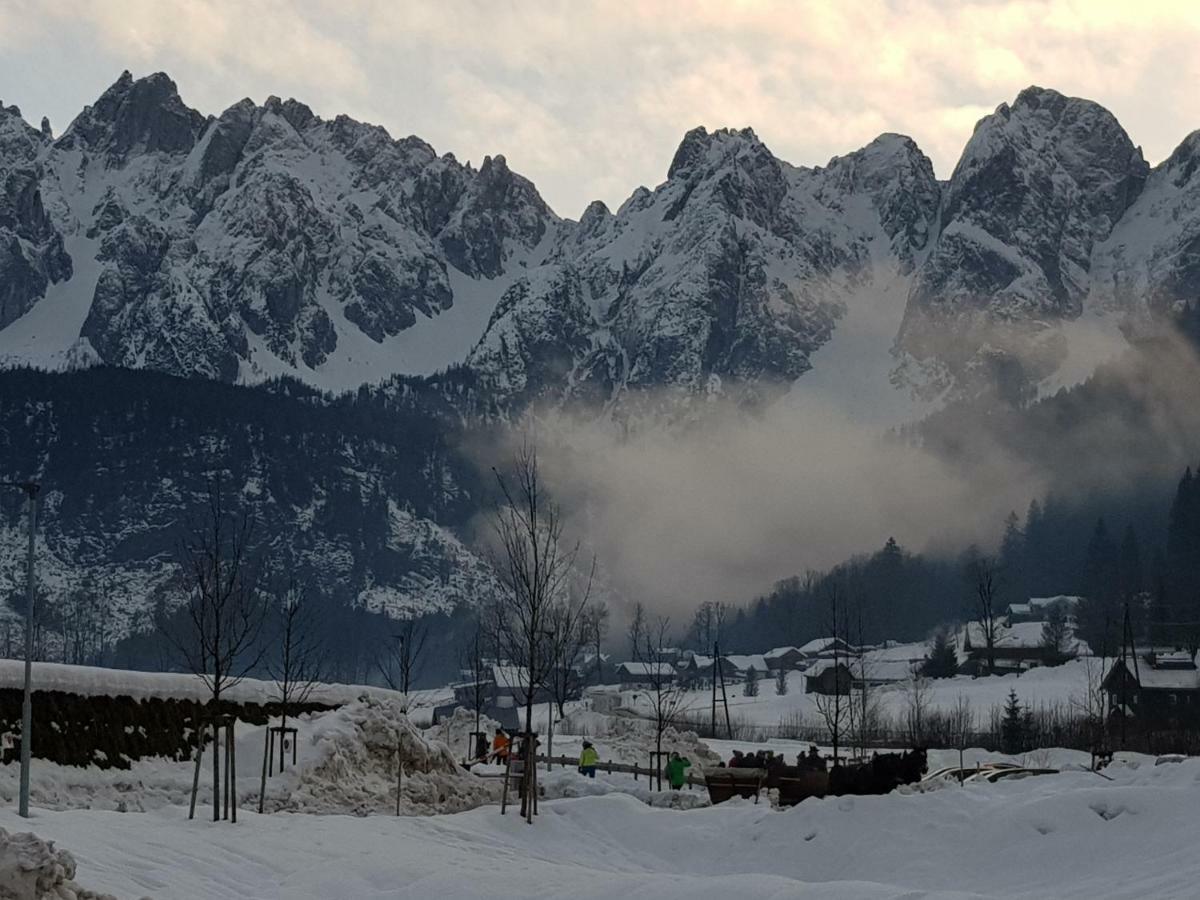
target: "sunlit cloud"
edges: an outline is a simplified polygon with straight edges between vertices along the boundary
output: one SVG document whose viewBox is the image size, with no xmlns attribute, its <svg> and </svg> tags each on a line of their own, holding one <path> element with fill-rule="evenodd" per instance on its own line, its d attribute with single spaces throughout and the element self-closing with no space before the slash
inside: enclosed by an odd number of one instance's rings
<svg viewBox="0 0 1200 900">
<path fill-rule="evenodd" d="M 118 0 L 102 4 L 71 0 L 48 4 L 0 0 L 0 94 L 35 118 L 46 112 L 61 125 L 127 67 L 140 74 L 162 69 L 175 77 L 187 102 L 213 114 L 241 97 L 296 96 L 327 117 L 343 112 L 385 125 L 396 135 L 416 134 L 465 160 L 503 152 L 514 169 L 532 178 L 558 212 L 576 217 L 592 198 L 617 206 L 636 185 L 661 182 L 678 139 L 690 127 L 752 126 L 777 155 L 797 164 L 816 165 L 863 145 L 883 131 L 907 132 L 930 156 L 940 177 L 948 177 L 977 119 L 1033 83 L 1096 100 L 1111 108 L 1153 162 L 1164 158 L 1200 121 L 1200 95 L 1193 89 L 1200 74 L 1200 11 L 1194 3 L 986 0 L 949 4 L 927 0 L 872 0 L 849 4 L 814 2 L 584 2 L 533 4 L 444 0 L 438 3 L 336 2 Z"/>
</svg>

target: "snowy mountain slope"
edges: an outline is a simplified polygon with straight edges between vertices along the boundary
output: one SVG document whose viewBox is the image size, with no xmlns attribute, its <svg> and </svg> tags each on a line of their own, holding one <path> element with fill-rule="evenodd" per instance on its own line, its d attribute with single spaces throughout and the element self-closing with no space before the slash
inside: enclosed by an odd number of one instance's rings
<svg viewBox="0 0 1200 900">
<path fill-rule="evenodd" d="M 546 377 L 531 380 L 525 372 L 529 364 L 557 377 L 561 397 L 607 403 L 665 387 L 668 397 L 696 398 L 718 392 L 767 397 L 812 368 L 811 355 L 835 334 L 849 297 L 872 286 L 878 265 L 910 272 L 931 234 L 939 190 L 930 164 L 910 140 L 889 134 L 822 169 L 796 168 L 776 159 L 751 130 L 708 132 L 701 128 L 688 133 L 675 155 L 666 181 L 652 192 L 639 188 L 614 215 L 601 204 L 591 205 L 574 231 L 563 236 L 545 265 L 529 274 L 501 303 L 468 361 L 502 401 L 523 401 L 546 391 Z"/>
<path fill-rule="evenodd" d="M 181 596 L 179 561 L 190 523 L 204 520 L 208 493 L 214 483 L 256 518 L 256 539 L 273 591 L 294 578 L 321 601 L 401 618 L 448 612 L 486 602 L 497 588 L 491 567 L 466 541 L 470 522 L 485 501 L 474 465 L 459 452 L 457 428 L 426 409 L 369 391 L 328 401 L 299 386 L 252 389 L 109 367 L 74 373 L 0 372 L 0 458 L 36 462 L 36 470 L 19 470 L 45 484 L 40 516 L 38 583 L 52 600 L 47 625 L 56 632 L 80 594 L 103 601 L 100 615 L 108 642 L 151 626 L 156 602 L 172 608 Z M 15 494 L 0 501 L 0 597 L 12 597 L 21 583 L 25 547 L 25 513 Z M 12 612 L 7 606 L 0 614 L 0 642 Z"/>
<path fill-rule="evenodd" d="M 1060 324 L 1080 317 L 1090 287 L 1092 248 L 1106 239 L 1139 194 L 1148 174 L 1148 165 L 1114 117 L 1099 105 L 1032 86 L 978 124 L 943 194 L 938 241 L 917 276 L 897 342 L 916 362 L 914 384 L 925 389 L 943 389 L 949 384 L 1000 382 L 1001 389 L 1017 389 L 1051 375 L 1066 355 Z"/>
<path fill-rule="evenodd" d="M 980 122 L 950 180 L 942 185 L 913 141 L 893 134 L 813 169 L 778 160 L 749 129 L 688 132 L 657 189 L 637 189 L 615 213 L 594 202 L 577 223 L 558 218 L 500 155 L 472 168 L 412 137 L 395 140 L 382 129 L 341 116 L 323 121 L 297 100 L 241 101 L 214 118 L 189 109 L 166 74 L 135 80 L 126 72 L 57 139 L 24 123 L 13 107 L 0 114 L 0 360 L 63 368 L 98 362 L 250 383 L 289 373 L 322 388 L 348 389 L 398 373 L 428 374 L 465 360 L 501 410 L 537 400 L 673 409 L 719 392 L 758 401 L 792 390 L 855 406 L 884 421 L 918 415 L 933 398 L 992 389 L 1018 396 L 1075 382 L 1125 345 L 1122 329 L 1149 327 L 1195 300 L 1194 135 L 1152 173 L 1116 119 L 1099 105 L 1033 86 Z"/>
<path fill-rule="evenodd" d="M 478 170 L 436 153 L 418 138 L 392 139 L 384 130 L 343 117 L 322 121 L 301 103 L 270 98 L 261 108 L 246 100 L 209 119 L 183 105 L 173 82 L 162 73 L 135 81 L 127 72 L 54 143 L 31 129 L 24 148 L 11 139 L 0 145 L 6 166 L 12 158 L 41 168 L 39 197 L 59 231 L 75 238 L 71 248 L 83 280 L 66 296 L 47 295 L 45 279 L 22 279 L 21 297 L 5 304 L 4 326 L 35 304 L 51 307 L 59 327 L 51 331 L 28 324 L 0 333 L 0 356 L 41 361 L 74 357 L 250 383 L 287 370 L 325 387 L 347 388 L 400 371 L 433 370 L 461 358 L 476 337 L 480 286 L 502 290 L 508 272 L 532 256 L 559 224 L 530 183 L 509 170 L 503 157 L 486 158 Z M 463 329 L 418 343 L 401 335 L 453 308 L 458 285 L 475 313 L 458 320 Z M 49 281 L 61 280 L 65 273 L 51 269 Z M 19 117 L 5 132 L 19 131 Z"/>
</svg>

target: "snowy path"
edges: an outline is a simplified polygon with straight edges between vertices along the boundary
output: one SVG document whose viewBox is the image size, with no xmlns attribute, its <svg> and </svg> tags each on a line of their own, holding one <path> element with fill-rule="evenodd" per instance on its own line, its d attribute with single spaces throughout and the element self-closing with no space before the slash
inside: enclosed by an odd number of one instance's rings
<svg viewBox="0 0 1200 900">
<path fill-rule="evenodd" d="M 534 828 L 489 806 L 458 815 L 412 818 L 246 814 L 237 826 L 186 821 L 178 806 L 142 814 L 95 811 L 36 812 L 32 828 L 78 856 L 81 882 L 125 897 L 186 898 L 464 898 L 508 896 L 559 898 L 687 898 L 964 898 L 968 897 L 1095 898 L 1194 897 L 1200 866 L 1193 847 L 1195 810 L 1200 799 L 1200 759 L 1176 765 L 1115 768 L 1113 783 L 1085 771 L 1008 783 L 947 788 L 920 794 L 810 801 L 784 813 L 764 805 L 734 804 L 683 812 L 651 808 L 625 795 L 549 801 Z M 0 812 L 0 826 L 17 830 L 24 824 L 8 808 Z"/>
</svg>

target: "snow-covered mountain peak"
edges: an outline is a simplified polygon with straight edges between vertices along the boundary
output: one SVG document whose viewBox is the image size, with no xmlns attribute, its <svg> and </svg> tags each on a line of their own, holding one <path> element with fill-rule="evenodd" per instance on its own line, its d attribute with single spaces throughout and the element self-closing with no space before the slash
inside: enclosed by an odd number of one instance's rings
<svg viewBox="0 0 1200 900">
<path fill-rule="evenodd" d="M 59 141 L 62 147 L 107 154 L 113 163 L 119 164 L 129 155 L 139 153 L 184 153 L 189 152 L 206 125 L 206 117 L 183 103 L 174 80 L 160 72 L 136 80 L 126 70 L 115 83 L 106 90 L 94 104 L 86 108 L 72 123 Z"/>
</svg>

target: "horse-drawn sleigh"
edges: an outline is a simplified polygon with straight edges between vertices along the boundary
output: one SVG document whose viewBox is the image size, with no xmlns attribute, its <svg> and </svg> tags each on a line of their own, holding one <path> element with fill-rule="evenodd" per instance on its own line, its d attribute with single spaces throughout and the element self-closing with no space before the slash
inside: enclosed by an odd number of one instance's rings
<svg viewBox="0 0 1200 900">
<path fill-rule="evenodd" d="M 803 766 L 776 766 L 772 768 L 705 768 L 704 774 L 711 801 L 716 804 L 737 796 L 756 799 L 764 788 L 777 790 L 779 806 L 792 806 L 810 797 L 853 795 L 877 795 L 889 793 L 900 785 L 918 782 L 925 771 L 927 762 L 925 749 L 916 749 L 901 753 L 875 754 L 871 759 L 856 763 L 838 764 L 826 771 Z"/>
</svg>

